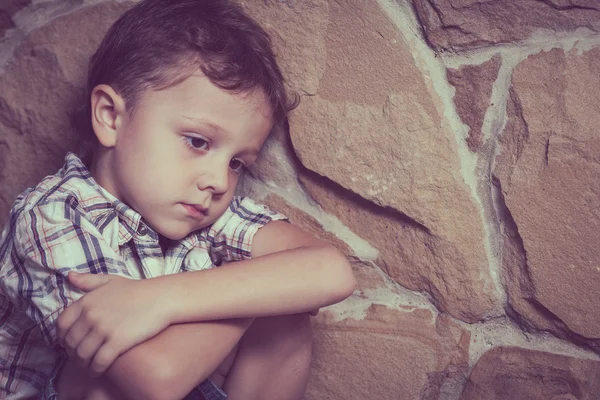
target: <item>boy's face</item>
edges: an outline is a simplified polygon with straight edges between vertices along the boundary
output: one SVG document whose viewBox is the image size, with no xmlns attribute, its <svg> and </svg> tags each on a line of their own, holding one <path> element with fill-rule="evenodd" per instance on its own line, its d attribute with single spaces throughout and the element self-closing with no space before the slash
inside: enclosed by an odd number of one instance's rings
<svg viewBox="0 0 600 400">
<path fill-rule="evenodd" d="M 262 91 L 240 95 L 236 95 L 218 88 L 201 74 L 195 74 L 178 85 L 159 91 L 147 91 L 143 93 L 133 114 L 127 112 L 117 130 L 116 144 L 112 149 L 110 172 L 103 174 L 105 181 L 100 183 L 114 195 L 140 213 L 153 229 L 162 235 L 175 240 L 183 238 L 193 231 L 208 226 L 224 213 L 229 205 L 241 172 L 254 162 L 272 127 L 270 108 Z"/>
</svg>

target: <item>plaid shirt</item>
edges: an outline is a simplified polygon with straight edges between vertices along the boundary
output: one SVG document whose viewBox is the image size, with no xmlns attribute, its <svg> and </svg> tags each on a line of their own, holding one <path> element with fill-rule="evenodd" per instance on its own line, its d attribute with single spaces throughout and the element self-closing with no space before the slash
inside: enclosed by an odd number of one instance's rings
<svg viewBox="0 0 600 400">
<path fill-rule="evenodd" d="M 64 350 L 57 345 L 55 321 L 62 310 L 83 295 L 81 291 L 71 286 L 65 278 L 70 271 L 118 275 L 135 279 L 147 278 L 187 271 L 207 269 L 228 262 L 250 258 L 252 238 L 258 229 L 271 221 L 286 218 L 246 198 L 235 197 L 226 212 L 211 226 L 191 234 L 183 240 L 174 243 L 163 253 L 159 244 L 159 236 L 145 224 L 140 214 L 115 198 L 97 184 L 81 161 L 74 154 L 68 154 L 63 168 L 55 175 L 47 177 L 36 187 L 29 189 L 19 196 L 11 212 L 10 222 L 5 228 L 0 249 L 0 397 L 4 399 L 18 399 L 36 396 L 45 386 L 60 360 L 64 358 Z"/>
</svg>

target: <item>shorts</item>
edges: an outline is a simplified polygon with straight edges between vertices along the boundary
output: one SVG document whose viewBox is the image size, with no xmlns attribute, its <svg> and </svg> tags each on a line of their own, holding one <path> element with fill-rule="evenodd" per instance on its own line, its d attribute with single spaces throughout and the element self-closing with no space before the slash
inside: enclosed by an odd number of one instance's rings
<svg viewBox="0 0 600 400">
<path fill-rule="evenodd" d="M 208 378 L 199 385 L 186 396 L 184 400 L 223 400 L 227 398 L 226 393 L 210 380 Z M 63 357 L 58 360 L 45 388 L 43 389 L 38 398 L 40 400 L 57 400 L 58 396 L 56 387 L 58 382 L 58 377 L 66 361 L 66 357 Z"/>
<path fill-rule="evenodd" d="M 223 400 L 227 398 L 226 393 L 210 380 L 208 378 L 195 388 L 191 393 L 186 396 L 184 400 Z"/>
</svg>

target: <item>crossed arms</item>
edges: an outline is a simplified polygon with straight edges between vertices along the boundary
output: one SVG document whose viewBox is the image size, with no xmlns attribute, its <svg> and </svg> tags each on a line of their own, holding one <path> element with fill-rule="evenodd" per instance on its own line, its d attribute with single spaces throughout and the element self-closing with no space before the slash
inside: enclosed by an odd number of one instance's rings
<svg viewBox="0 0 600 400">
<path fill-rule="evenodd" d="M 252 259 L 232 263 L 213 269 L 166 276 L 138 281 L 108 276 L 82 275 L 70 276 L 71 283 L 89 292 L 66 309 L 57 320 L 58 337 L 72 357 L 98 374 L 108 368 L 105 375 L 122 393 L 132 398 L 181 398 L 212 373 L 240 339 L 253 318 L 309 312 L 344 299 L 352 293 L 355 283 L 349 264 L 340 252 L 288 223 L 275 221 L 260 229 L 253 239 Z"/>
</svg>

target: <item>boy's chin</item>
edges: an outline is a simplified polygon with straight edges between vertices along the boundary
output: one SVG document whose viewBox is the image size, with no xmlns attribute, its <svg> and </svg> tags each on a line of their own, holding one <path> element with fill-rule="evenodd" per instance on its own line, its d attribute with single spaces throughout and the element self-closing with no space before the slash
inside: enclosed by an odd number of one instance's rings
<svg viewBox="0 0 600 400">
<path fill-rule="evenodd" d="M 151 228 L 162 237 L 170 240 L 177 241 L 182 239 L 188 236 L 191 231 L 192 227 L 186 226 L 182 224 L 167 224 L 153 223 L 149 220 L 148 222 Z"/>
<path fill-rule="evenodd" d="M 185 238 L 193 232 L 197 231 L 204 228 L 206 224 L 199 226 L 188 226 L 190 225 L 165 227 L 164 229 L 157 229 L 157 232 L 162 236 L 171 240 L 176 241 L 181 240 Z"/>
<path fill-rule="evenodd" d="M 161 236 L 163 236 L 173 241 L 178 241 L 183 239 L 189 235 L 189 234 L 194 231 L 186 230 L 182 230 L 178 231 L 173 231 L 159 232 Z"/>
</svg>

